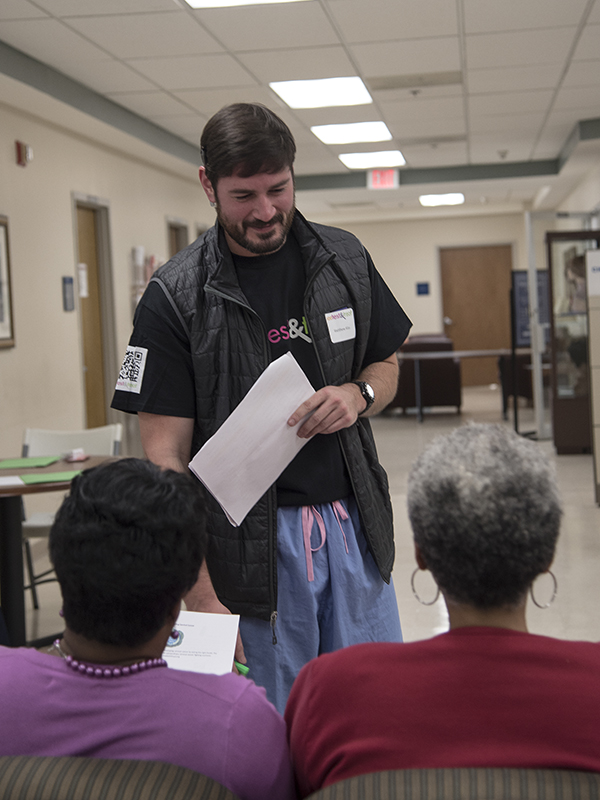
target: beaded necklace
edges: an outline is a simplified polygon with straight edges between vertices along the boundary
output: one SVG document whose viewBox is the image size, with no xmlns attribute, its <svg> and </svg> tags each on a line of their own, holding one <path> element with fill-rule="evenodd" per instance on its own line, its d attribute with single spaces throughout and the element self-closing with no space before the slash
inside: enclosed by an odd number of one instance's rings
<svg viewBox="0 0 600 800">
<path fill-rule="evenodd" d="M 100 678 L 115 678 L 139 673 L 154 668 L 167 666 L 167 662 L 162 658 L 151 658 L 128 666 L 118 667 L 103 667 L 90 665 L 75 659 L 70 655 L 65 653 L 60 646 L 60 639 L 56 639 L 53 644 L 55 648 L 66 663 L 73 671 L 93 677 Z"/>
</svg>

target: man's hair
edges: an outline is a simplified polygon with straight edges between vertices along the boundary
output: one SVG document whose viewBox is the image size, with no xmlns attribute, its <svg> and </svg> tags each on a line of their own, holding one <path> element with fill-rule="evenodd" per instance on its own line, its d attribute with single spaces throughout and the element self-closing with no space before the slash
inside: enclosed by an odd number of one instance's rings
<svg viewBox="0 0 600 800">
<path fill-rule="evenodd" d="M 206 175 L 215 189 L 220 178 L 238 174 L 242 177 L 250 177 L 261 172 L 276 173 L 288 168 L 292 169 L 296 150 L 295 141 L 289 128 L 277 115 L 261 104 L 237 103 L 224 107 L 207 122 L 201 137 L 201 153 Z"/>
<path fill-rule="evenodd" d="M 517 605 L 537 575 L 547 570 L 552 562 L 560 526 L 561 506 L 553 468 L 538 445 L 522 438 L 501 425 L 469 424 L 434 440 L 412 466 L 408 482 L 408 509 L 415 541 L 436 581 L 449 598 L 479 608 L 492 608 Z"/>
<path fill-rule="evenodd" d="M 205 554 L 206 540 L 203 494 L 198 483 L 189 476 L 169 470 L 163 471 L 150 462 L 129 458 L 105 464 L 85 471 L 73 480 L 70 493 L 61 505 L 51 529 L 49 543 L 50 555 L 61 587 L 65 620 L 71 630 L 89 639 L 107 644 L 136 646 L 150 640 L 160 629 L 178 601 L 195 583 Z"/>
</svg>

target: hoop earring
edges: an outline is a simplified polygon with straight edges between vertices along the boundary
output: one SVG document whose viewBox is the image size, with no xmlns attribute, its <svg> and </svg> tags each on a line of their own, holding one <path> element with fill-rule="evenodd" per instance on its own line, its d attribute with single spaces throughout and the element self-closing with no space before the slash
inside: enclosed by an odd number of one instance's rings
<svg viewBox="0 0 600 800">
<path fill-rule="evenodd" d="M 553 581 L 553 591 L 550 600 L 545 604 L 541 604 L 537 601 L 535 597 L 532 583 L 529 590 L 532 601 L 537 607 L 541 609 L 545 609 L 549 607 L 553 602 L 557 594 L 557 580 L 555 576 L 551 570 L 547 570 L 548 574 L 549 574 Z"/>
<path fill-rule="evenodd" d="M 418 602 L 426 606 L 430 606 L 436 603 L 440 594 L 440 590 L 438 585 L 437 587 L 437 591 L 435 596 L 433 600 L 429 602 L 423 601 L 417 592 L 414 583 L 416 574 L 420 571 L 419 567 L 416 567 L 411 576 L 411 588 L 414 595 Z"/>
</svg>

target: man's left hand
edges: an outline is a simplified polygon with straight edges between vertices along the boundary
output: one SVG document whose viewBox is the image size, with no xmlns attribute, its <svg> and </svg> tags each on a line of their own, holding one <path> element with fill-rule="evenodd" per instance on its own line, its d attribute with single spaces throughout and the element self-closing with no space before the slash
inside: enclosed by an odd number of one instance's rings
<svg viewBox="0 0 600 800">
<path fill-rule="evenodd" d="M 360 412 L 364 410 L 366 403 L 358 386 L 352 383 L 339 386 L 327 386 L 319 390 L 300 406 L 288 420 L 288 425 L 294 426 L 307 415 L 311 415 L 298 430 L 297 435 L 301 438 L 309 438 L 317 434 L 329 434 L 350 426 L 355 423 Z"/>
</svg>

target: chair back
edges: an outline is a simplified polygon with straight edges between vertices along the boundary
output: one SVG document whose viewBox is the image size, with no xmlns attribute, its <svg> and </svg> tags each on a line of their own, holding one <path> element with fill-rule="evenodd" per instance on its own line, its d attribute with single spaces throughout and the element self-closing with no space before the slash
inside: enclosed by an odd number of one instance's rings
<svg viewBox="0 0 600 800">
<path fill-rule="evenodd" d="M 83 448 L 87 455 L 105 456 L 119 455 L 123 427 L 122 422 L 99 427 L 81 430 L 67 431 L 60 431 L 31 428 L 25 430 L 22 452 L 23 457 L 61 455 L 77 448 Z"/>
<path fill-rule="evenodd" d="M 101 800 L 116 798 L 123 800 L 240 800 L 236 795 L 212 779 L 186 768 L 156 761 L 126 760 L 114 760 L 77 757 L 0 756 L 0 799 L 6 800 Z"/>
<path fill-rule="evenodd" d="M 571 770 L 504 768 L 441 768 L 436 769 L 412 769 L 380 772 L 357 776 L 331 785 L 310 795 L 306 800 L 600 800 L 600 773 Z"/>
</svg>

